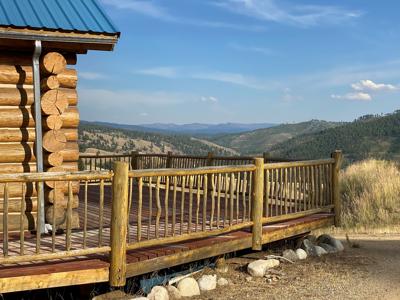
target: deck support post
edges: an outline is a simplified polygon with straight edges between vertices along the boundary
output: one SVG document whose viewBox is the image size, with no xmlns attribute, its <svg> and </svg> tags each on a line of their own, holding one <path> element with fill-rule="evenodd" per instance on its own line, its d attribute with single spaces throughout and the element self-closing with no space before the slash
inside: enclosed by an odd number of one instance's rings
<svg viewBox="0 0 400 300">
<path fill-rule="evenodd" d="M 334 222 L 336 227 L 339 227 L 341 223 L 341 203 L 339 187 L 339 172 L 341 167 L 342 161 L 342 151 L 340 150 L 335 150 L 331 155 L 331 156 L 335 161 L 333 165 L 332 172 L 332 202 L 334 206 L 335 219 Z"/>
<path fill-rule="evenodd" d="M 264 158 L 255 158 L 255 163 L 256 169 L 254 175 L 253 192 L 252 190 L 253 195 L 252 200 L 253 198 L 252 209 L 252 219 L 253 223 L 252 232 L 252 250 L 262 250 L 262 221 L 264 186 Z"/>
<path fill-rule="evenodd" d="M 112 200 L 111 223 L 111 244 L 110 263 L 109 282 L 111 287 L 123 287 L 126 283 L 126 244 L 128 220 L 128 216 L 127 212 L 128 208 L 128 172 L 129 166 L 126 162 L 115 161 L 113 165 L 113 170 L 114 174 L 112 186 Z"/>
</svg>

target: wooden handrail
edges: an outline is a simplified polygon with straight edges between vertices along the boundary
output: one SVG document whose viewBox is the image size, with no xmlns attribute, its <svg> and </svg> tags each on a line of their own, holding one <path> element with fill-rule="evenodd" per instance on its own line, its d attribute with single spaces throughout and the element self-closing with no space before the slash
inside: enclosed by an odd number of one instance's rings
<svg viewBox="0 0 400 300">
<path fill-rule="evenodd" d="M 100 180 L 102 179 L 106 180 L 110 180 L 113 176 L 112 172 L 108 171 L 79 171 L 77 172 L 53 172 L 31 173 L 22 173 L 4 174 L 0 174 L 0 183 L 13 182 L 33 182 L 54 181 L 58 181 L 93 180 Z"/>
<path fill-rule="evenodd" d="M 229 173 L 238 172 L 255 171 L 255 165 L 239 165 L 237 166 L 223 166 L 203 167 L 188 169 L 156 169 L 134 170 L 129 172 L 129 177 L 132 178 L 146 177 L 169 176 L 184 176 L 197 175 L 214 174 Z"/>
<path fill-rule="evenodd" d="M 265 169 L 269 170 L 272 169 L 279 169 L 291 167 L 297 167 L 312 166 L 328 164 L 332 164 L 336 161 L 333 159 L 322 159 L 318 160 L 309 160 L 303 161 L 285 162 L 265 164 Z"/>
</svg>

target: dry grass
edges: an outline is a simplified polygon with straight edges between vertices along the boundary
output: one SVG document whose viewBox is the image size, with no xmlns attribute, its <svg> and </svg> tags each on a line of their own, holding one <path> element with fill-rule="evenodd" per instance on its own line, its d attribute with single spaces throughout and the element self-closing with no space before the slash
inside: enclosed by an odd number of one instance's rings
<svg viewBox="0 0 400 300">
<path fill-rule="evenodd" d="M 358 229 L 367 228 L 369 229 L 400 225 L 400 169 L 395 163 L 386 161 L 374 160 L 370 159 L 351 165 L 344 170 L 341 175 L 340 188 L 343 206 L 342 211 L 342 224 L 345 229 Z"/>
</svg>

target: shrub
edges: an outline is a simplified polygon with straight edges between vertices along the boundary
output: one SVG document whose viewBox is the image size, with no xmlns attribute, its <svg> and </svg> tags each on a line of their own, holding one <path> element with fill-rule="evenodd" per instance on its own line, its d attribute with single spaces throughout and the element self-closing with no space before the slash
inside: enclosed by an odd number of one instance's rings
<svg viewBox="0 0 400 300">
<path fill-rule="evenodd" d="M 340 185 L 340 189 L 342 201 L 342 225 L 346 228 L 373 228 L 385 226 L 400 225 L 400 168 L 393 162 L 371 159 L 356 163 L 347 167 L 341 174 Z"/>
</svg>

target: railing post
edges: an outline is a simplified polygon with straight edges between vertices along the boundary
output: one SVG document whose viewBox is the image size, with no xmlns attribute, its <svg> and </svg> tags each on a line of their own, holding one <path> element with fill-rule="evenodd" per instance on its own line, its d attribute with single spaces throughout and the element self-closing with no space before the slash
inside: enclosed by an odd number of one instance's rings
<svg viewBox="0 0 400 300">
<path fill-rule="evenodd" d="M 262 250 L 262 215 L 263 211 L 264 179 L 264 158 L 255 158 L 255 163 L 256 169 L 254 175 L 253 189 L 252 194 L 253 192 L 252 217 L 253 224 L 252 231 L 252 250 Z"/>
<path fill-rule="evenodd" d="M 172 151 L 168 151 L 167 155 L 166 164 L 166 168 L 172 168 Z"/>
<path fill-rule="evenodd" d="M 335 226 L 340 226 L 341 220 L 341 203 L 339 187 L 339 172 L 341 167 L 342 161 L 342 151 L 340 150 L 335 150 L 331 155 L 331 156 L 335 161 L 333 165 L 332 172 L 332 202 L 334 206 L 335 218 Z"/>
<path fill-rule="evenodd" d="M 127 209 L 128 211 L 128 169 L 129 165 L 125 162 L 115 161 L 113 164 L 113 170 L 114 174 L 112 186 L 112 200 L 111 223 L 111 244 L 110 263 L 109 282 L 112 287 L 123 287 L 126 283 L 126 243 L 128 220 Z"/>
<path fill-rule="evenodd" d="M 139 152 L 137 151 L 132 151 L 131 154 L 131 169 L 133 170 L 137 170 L 138 168 L 138 156 Z"/>
</svg>

